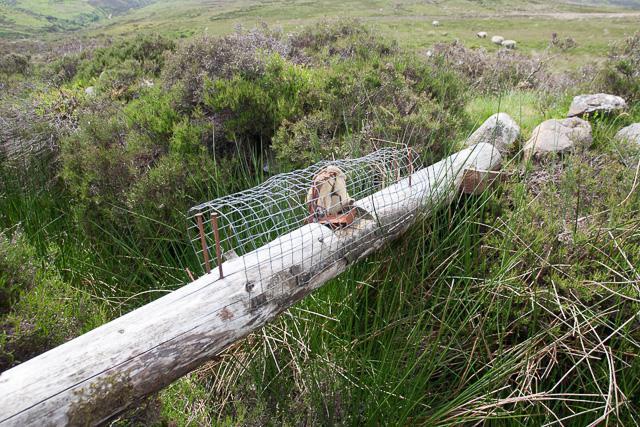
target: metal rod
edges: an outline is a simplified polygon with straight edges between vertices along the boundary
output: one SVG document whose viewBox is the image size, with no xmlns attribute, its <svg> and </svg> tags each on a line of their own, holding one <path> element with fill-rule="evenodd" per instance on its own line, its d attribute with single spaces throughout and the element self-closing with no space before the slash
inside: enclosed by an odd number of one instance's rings
<svg viewBox="0 0 640 427">
<path fill-rule="evenodd" d="M 205 270 L 207 274 L 211 271 L 209 259 L 208 249 L 205 236 L 203 222 L 203 217 L 202 213 L 198 213 L 196 216 L 199 232 L 201 244 L 202 246 L 205 265 Z"/>
<path fill-rule="evenodd" d="M 412 161 L 412 152 L 411 148 L 408 148 L 408 155 L 409 171 L 409 175 L 408 179 L 409 187 L 411 187 L 412 183 L 413 166 Z"/>
<path fill-rule="evenodd" d="M 394 153 L 393 157 L 394 173 L 396 181 L 397 182 L 399 181 L 400 177 L 400 172 L 399 163 L 396 154 Z"/>
<path fill-rule="evenodd" d="M 220 241 L 218 223 L 218 217 L 216 213 L 211 213 L 211 223 L 214 234 L 215 242 L 216 255 L 217 265 L 219 272 L 219 276 L 221 280 L 224 276 L 223 273 L 221 248 Z"/>
</svg>

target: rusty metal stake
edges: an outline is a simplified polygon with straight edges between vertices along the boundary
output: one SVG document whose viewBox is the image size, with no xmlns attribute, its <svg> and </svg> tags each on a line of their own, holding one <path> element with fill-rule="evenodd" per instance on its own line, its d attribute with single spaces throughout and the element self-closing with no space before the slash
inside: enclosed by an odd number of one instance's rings
<svg viewBox="0 0 640 427">
<path fill-rule="evenodd" d="M 205 265 L 205 269 L 207 274 L 211 271 L 209 259 L 208 249 L 205 236 L 203 222 L 203 217 L 202 213 L 198 213 L 196 216 L 199 232 L 203 253 Z"/>
<path fill-rule="evenodd" d="M 408 179 L 409 187 L 411 187 L 412 183 L 413 166 L 412 161 L 412 152 L 411 148 L 408 148 L 408 153 L 409 171 L 409 175 Z"/>
<path fill-rule="evenodd" d="M 393 162 L 394 168 L 394 174 L 396 179 L 396 183 L 399 181 L 401 173 L 400 175 L 400 173 L 399 162 L 394 152 Z"/>
<path fill-rule="evenodd" d="M 218 223 L 218 217 L 216 213 L 211 213 L 211 222 L 212 228 L 214 233 L 217 264 L 219 272 L 219 277 L 221 280 L 224 276 L 223 273 L 222 262 L 222 258 L 220 242 Z"/>
</svg>

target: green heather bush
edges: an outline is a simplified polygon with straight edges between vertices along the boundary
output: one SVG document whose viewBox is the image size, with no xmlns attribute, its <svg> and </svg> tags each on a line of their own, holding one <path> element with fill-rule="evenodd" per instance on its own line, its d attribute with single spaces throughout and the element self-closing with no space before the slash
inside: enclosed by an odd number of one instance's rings
<svg viewBox="0 0 640 427">
<path fill-rule="evenodd" d="M 111 68 L 105 69 L 98 78 L 95 86 L 97 90 L 105 94 L 112 99 L 120 99 L 129 100 L 134 97 L 136 88 L 135 84 L 142 73 L 142 69 L 139 61 L 128 59 Z"/>
<path fill-rule="evenodd" d="M 279 159 L 300 166 L 332 154 L 339 157 L 360 155 L 390 143 L 406 143 L 419 149 L 433 158 L 439 156 L 449 148 L 441 142 L 452 139 L 455 133 L 466 120 L 464 110 L 464 83 L 454 74 L 431 66 L 426 63 L 408 59 L 402 56 L 366 61 L 343 61 L 320 73 L 319 84 L 316 90 L 318 101 L 310 106 L 310 112 L 297 123 L 287 120 L 278 131 L 273 141 L 273 147 Z"/>
<path fill-rule="evenodd" d="M 284 121 L 273 138 L 273 148 L 280 160 L 288 162 L 293 165 L 304 165 L 320 158 L 328 158 L 332 152 L 338 152 L 341 148 L 338 140 L 334 138 L 336 130 L 333 118 L 329 112 L 320 110 L 307 114 L 299 120 L 294 122 Z"/>
<path fill-rule="evenodd" d="M 95 303 L 91 302 L 89 296 L 78 291 L 64 282 L 54 273 L 46 272 L 40 280 L 35 284 L 33 289 L 22 297 L 20 301 L 12 307 L 12 312 L 0 318 L 0 372 L 14 365 L 29 359 L 74 337 L 86 330 L 98 325 L 106 319 L 101 317 Z"/>
<path fill-rule="evenodd" d="M 265 66 L 263 74 L 253 78 L 245 77 L 240 74 L 228 79 L 209 80 L 205 82 L 204 105 L 216 113 L 225 114 L 224 128 L 227 138 L 232 141 L 263 141 L 268 142 L 276 130 L 284 120 L 294 120 L 300 117 L 305 110 L 310 109 L 317 100 L 312 92 L 314 88 L 314 75 L 313 71 L 287 61 L 276 53 L 264 60 Z"/>
<path fill-rule="evenodd" d="M 127 141 L 127 128 L 121 116 L 91 115 L 82 119 L 81 129 L 63 141 L 61 148 L 62 175 L 80 210 L 80 216 L 85 224 L 94 223 L 98 224 L 114 219 L 112 204 L 123 197 L 123 193 L 136 175 L 136 157 L 141 158 L 140 153 L 131 150 Z"/>
<path fill-rule="evenodd" d="M 136 38 L 123 40 L 108 47 L 96 49 L 91 57 L 80 64 L 77 74 L 77 78 L 82 82 L 88 83 L 92 78 L 97 78 L 105 71 L 111 69 L 117 69 L 126 61 L 135 61 L 135 65 L 139 72 L 148 75 L 157 75 L 163 67 L 165 51 L 169 51 L 175 48 L 174 42 L 161 36 L 137 36 Z"/>
<path fill-rule="evenodd" d="M 273 53 L 286 58 L 290 49 L 281 32 L 274 31 L 265 26 L 260 29 L 255 29 L 247 32 L 240 30 L 233 34 L 221 38 L 217 38 L 207 35 L 191 39 L 173 52 L 167 55 L 166 64 L 162 72 L 163 81 L 166 88 L 179 88 L 181 96 L 179 98 L 184 108 L 190 108 L 203 102 L 204 98 L 205 81 L 220 78 L 230 79 L 236 77 L 245 78 L 251 80 L 263 74 L 267 61 Z"/>
<path fill-rule="evenodd" d="M 26 236 L 19 229 L 10 233 L 6 230 L 0 233 L 0 372 L 10 367 L 45 351 L 79 334 L 83 327 L 91 327 L 103 321 L 99 314 L 95 305 L 90 302 L 89 297 L 63 282 L 59 275 L 37 256 L 36 250 L 30 245 Z"/>
<path fill-rule="evenodd" d="M 268 146 L 273 138 L 273 148 L 283 167 L 302 166 L 313 160 L 332 155 L 357 156 L 386 144 L 399 142 L 424 147 L 434 144 L 428 151 L 435 157 L 447 149 L 443 144 L 465 120 L 463 108 L 466 85 L 457 75 L 438 66 L 402 54 L 395 44 L 373 34 L 364 25 L 350 22 L 322 23 L 285 38 L 281 33 L 264 28 L 213 39 L 207 36 L 190 41 L 169 55 L 163 74 L 165 88 L 175 91 L 180 110 L 187 112 L 199 107 L 215 126 L 217 147 L 235 148 L 237 143 L 245 149 Z"/>
<path fill-rule="evenodd" d="M 172 135 L 174 126 L 180 119 L 180 113 L 175 109 L 174 94 L 169 91 L 164 91 L 160 88 L 153 88 L 145 91 L 139 98 L 128 103 L 124 109 L 124 115 L 130 129 L 145 135 L 152 139 L 155 145 L 162 147 L 165 152 L 168 148 L 168 142 Z"/>
<path fill-rule="evenodd" d="M 617 43 L 612 46 L 608 59 L 599 73 L 595 83 L 596 89 L 609 93 L 618 95 L 622 97 L 629 103 L 634 103 L 640 101 L 640 32 L 639 32 Z"/>
<path fill-rule="evenodd" d="M 178 113 L 172 108 L 171 95 L 158 89 L 152 89 L 145 92 L 143 96 L 127 104 L 124 109 L 114 106 L 82 117 L 79 130 L 67 138 L 62 145 L 63 178 L 79 204 L 90 210 L 100 207 L 108 209 L 109 204 L 124 200 L 124 195 L 130 186 L 138 179 L 154 167 L 159 158 L 168 153 L 175 125 L 184 133 L 184 124 L 180 122 Z M 185 136 L 175 138 L 178 144 L 184 144 Z M 197 133 L 197 128 L 189 130 L 191 134 Z"/>
<path fill-rule="evenodd" d="M 291 38 L 291 57 L 301 62 L 327 63 L 334 59 L 343 60 L 368 60 L 391 55 L 399 51 L 396 41 L 387 39 L 379 35 L 374 35 L 369 28 L 356 20 L 343 20 L 335 22 L 327 21 L 321 22 L 307 27 Z"/>
<path fill-rule="evenodd" d="M 12 52 L 0 57 L 0 73 L 4 73 L 9 75 L 14 74 L 20 74 L 24 75 L 28 74 L 31 68 L 30 59 L 29 57 L 24 55 Z"/>
<path fill-rule="evenodd" d="M 9 310 L 14 303 L 18 300 L 21 293 L 30 289 L 34 284 L 36 276 L 36 267 L 34 264 L 34 257 L 35 253 L 32 247 L 29 246 L 25 237 L 19 229 L 11 233 L 4 231 L 0 233 L 0 314 Z"/>
<path fill-rule="evenodd" d="M 201 154 L 213 149 L 211 145 L 213 142 L 213 124 L 209 122 L 201 111 L 195 110 L 191 118 L 183 117 L 180 121 L 176 121 L 172 129 L 172 134 L 169 141 L 169 153 L 185 156 Z"/>
<path fill-rule="evenodd" d="M 186 225 L 185 215 L 189 208 L 202 200 L 202 194 L 205 189 L 206 183 L 211 181 L 208 170 L 212 165 L 210 158 L 204 153 L 199 156 L 189 155 L 185 156 L 181 153 L 173 153 L 162 157 L 152 169 L 137 180 L 127 192 L 127 207 L 133 215 L 133 221 L 136 235 L 143 239 L 156 239 L 161 236 L 166 236 L 171 227 L 177 229 L 180 234 L 184 232 Z"/>
<path fill-rule="evenodd" d="M 208 146 L 211 136 L 211 123 L 196 110 L 191 117 L 181 115 L 173 108 L 172 93 L 153 88 L 144 92 L 141 97 L 130 102 L 122 109 L 114 106 L 104 111 L 82 117 L 79 130 L 65 139 L 62 144 L 61 154 L 62 174 L 67 188 L 73 197 L 78 219 L 94 240 L 99 240 L 105 228 L 131 231 L 141 241 L 154 239 L 171 232 L 174 227 L 184 228 L 184 212 L 194 203 L 200 201 L 198 188 L 190 184 L 197 183 L 206 189 L 206 179 L 200 176 L 213 165 Z"/>
<path fill-rule="evenodd" d="M 70 82 L 75 78 L 82 60 L 81 55 L 66 55 L 61 58 L 54 61 L 44 71 L 44 76 L 55 85 L 61 85 Z"/>
</svg>

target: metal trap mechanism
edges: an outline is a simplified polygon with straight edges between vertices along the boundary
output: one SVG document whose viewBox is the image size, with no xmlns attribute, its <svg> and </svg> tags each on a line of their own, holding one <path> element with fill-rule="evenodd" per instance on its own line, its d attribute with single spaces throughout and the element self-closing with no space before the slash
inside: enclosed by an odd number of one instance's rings
<svg viewBox="0 0 640 427">
<path fill-rule="evenodd" d="M 408 177 L 419 168 L 417 154 L 408 148 L 384 148 L 360 158 L 328 161 L 322 161 L 306 168 L 273 176 L 262 184 L 241 192 L 221 197 L 189 209 L 189 235 L 195 251 L 202 261 L 201 265 L 207 274 L 211 271 L 210 259 L 215 257 L 221 278 L 223 273 L 221 266 L 223 262 L 249 253 L 307 224 L 319 223 L 333 230 L 342 230 L 356 226 L 357 219 L 370 214 L 357 207 L 354 203 Z M 272 262 L 267 256 L 261 263 Z"/>
</svg>

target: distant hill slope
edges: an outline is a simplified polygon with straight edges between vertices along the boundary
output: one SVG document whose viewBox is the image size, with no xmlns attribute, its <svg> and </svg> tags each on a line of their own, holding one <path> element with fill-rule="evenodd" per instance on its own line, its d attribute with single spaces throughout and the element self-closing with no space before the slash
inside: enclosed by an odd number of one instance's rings
<svg viewBox="0 0 640 427">
<path fill-rule="evenodd" d="M 0 0 L 0 38 L 42 37 L 48 33 L 58 33 L 90 27 L 87 34 L 94 35 L 126 36 L 143 32 L 161 33 L 175 37 L 188 37 L 196 33 L 223 34 L 233 30 L 237 24 L 251 27 L 263 22 L 289 29 L 325 18 L 358 18 L 378 26 L 382 32 L 392 32 L 394 36 L 409 45 L 425 46 L 437 41 L 460 39 L 472 42 L 476 31 L 493 29 L 525 43 L 522 47 L 528 49 L 540 49 L 546 47 L 547 39 L 552 32 L 565 32 L 582 40 L 597 36 L 608 40 L 630 31 L 640 7 L 640 0 L 363 0 L 325 0 L 319 1 L 297 0 Z M 431 25 L 433 18 L 443 20 L 443 26 L 437 33 Z M 575 20 L 575 23 L 558 25 L 557 20 Z M 607 18 L 616 18 L 615 22 L 595 22 Z M 589 19 L 591 24 L 584 25 L 576 21 Z M 528 42 L 534 39 L 538 42 L 532 44 Z"/>
<path fill-rule="evenodd" d="M 80 29 L 90 23 L 115 15 L 123 14 L 131 9 L 137 8 L 151 4 L 155 0 L 0 0 L 0 37 L 11 38 L 30 36 L 36 34 L 40 35 L 44 32 L 56 32 Z"/>
<path fill-rule="evenodd" d="M 571 0 L 565 2 L 571 4 L 595 6 L 609 5 L 631 9 L 635 9 L 640 10 L 640 0 Z"/>
</svg>

